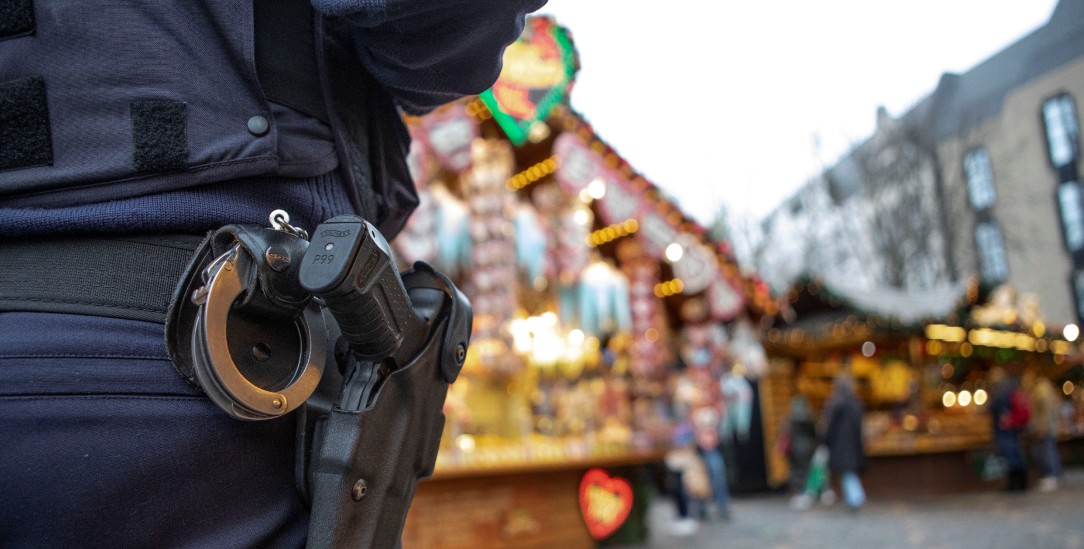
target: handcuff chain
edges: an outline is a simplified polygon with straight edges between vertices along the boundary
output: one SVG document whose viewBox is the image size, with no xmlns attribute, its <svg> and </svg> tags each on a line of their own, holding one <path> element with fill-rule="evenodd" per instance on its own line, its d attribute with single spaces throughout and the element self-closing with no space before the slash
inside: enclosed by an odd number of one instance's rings
<svg viewBox="0 0 1084 549">
<path fill-rule="evenodd" d="M 309 235 L 307 231 L 299 227 L 294 226 L 289 223 L 290 217 L 286 211 L 281 209 L 275 209 L 269 216 L 269 222 L 274 229 L 296 236 L 305 240 L 309 240 Z"/>
</svg>

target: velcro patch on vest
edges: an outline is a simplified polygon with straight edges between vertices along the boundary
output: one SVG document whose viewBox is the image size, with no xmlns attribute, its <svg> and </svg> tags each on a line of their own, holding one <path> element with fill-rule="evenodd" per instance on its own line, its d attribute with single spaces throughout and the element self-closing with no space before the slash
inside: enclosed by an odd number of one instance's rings
<svg viewBox="0 0 1084 549">
<path fill-rule="evenodd" d="M 17 169 L 51 164 L 53 160 L 50 125 L 44 78 L 39 75 L 0 83 L 0 170 Z"/>
<path fill-rule="evenodd" d="M 31 0 L 0 0 L 0 40 L 33 34 L 35 27 L 33 5 Z"/>
<path fill-rule="evenodd" d="M 186 104 L 182 102 L 159 100 L 143 100 L 130 103 L 133 129 L 134 163 L 136 170 L 146 172 L 157 172 L 183 169 L 187 167 L 188 147 L 187 149 Z"/>
</svg>

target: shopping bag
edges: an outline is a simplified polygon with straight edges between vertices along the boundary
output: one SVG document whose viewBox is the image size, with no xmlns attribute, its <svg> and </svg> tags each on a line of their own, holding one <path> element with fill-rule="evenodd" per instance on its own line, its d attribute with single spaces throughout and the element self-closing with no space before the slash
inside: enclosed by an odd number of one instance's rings
<svg viewBox="0 0 1084 549">
<path fill-rule="evenodd" d="M 828 477 L 828 450 L 826 446 L 820 445 L 815 451 L 811 459 L 810 467 L 806 482 L 806 493 L 815 496 L 820 494 L 824 489 L 826 485 Z"/>
<path fill-rule="evenodd" d="M 992 481 L 1001 479 L 1006 476 L 1008 468 L 1006 460 L 1001 456 L 995 452 L 990 451 L 980 453 L 974 458 L 973 467 L 978 477 L 983 481 Z"/>
</svg>

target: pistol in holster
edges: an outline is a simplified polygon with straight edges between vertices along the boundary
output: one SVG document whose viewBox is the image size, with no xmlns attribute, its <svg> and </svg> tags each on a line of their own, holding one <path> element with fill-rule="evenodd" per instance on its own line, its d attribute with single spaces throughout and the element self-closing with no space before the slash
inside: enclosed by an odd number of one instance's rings
<svg viewBox="0 0 1084 549">
<path fill-rule="evenodd" d="M 308 547 L 393 547 L 398 543 L 418 481 L 432 475 L 444 423 L 443 406 L 449 384 L 454 382 L 465 360 L 473 316 L 467 299 L 448 278 L 422 261 L 400 274 L 386 240 L 374 226 L 357 216 L 338 216 L 318 226 L 311 234 L 290 225 L 285 212 L 275 211 L 271 228 L 233 225 L 212 232 L 197 251 L 175 292 L 166 323 L 167 348 L 174 364 L 185 379 L 201 388 L 215 404 L 237 420 L 260 421 L 294 413 L 297 419 L 296 482 L 301 497 L 311 505 Z"/>
</svg>

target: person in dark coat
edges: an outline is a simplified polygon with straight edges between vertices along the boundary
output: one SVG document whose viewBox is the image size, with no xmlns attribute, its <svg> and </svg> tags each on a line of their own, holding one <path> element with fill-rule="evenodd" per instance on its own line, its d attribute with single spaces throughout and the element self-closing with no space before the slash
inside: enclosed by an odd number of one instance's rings
<svg viewBox="0 0 1084 549">
<path fill-rule="evenodd" d="M 809 408 L 807 399 L 802 395 L 797 395 L 790 401 L 790 414 L 785 430 L 787 443 L 785 450 L 790 473 L 789 478 L 789 484 L 793 494 L 800 494 L 804 492 L 809 472 L 811 459 L 818 443 L 817 439 L 815 418 Z"/>
<path fill-rule="evenodd" d="M 829 450 L 829 470 L 839 478 L 844 502 L 850 510 L 857 510 L 865 501 L 865 493 L 858 475 L 866 468 L 866 458 L 863 447 L 862 426 L 863 411 L 862 406 L 855 393 L 853 380 L 849 374 L 841 373 L 835 377 L 833 393 L 824 408 L 825 442 Z"/>
<path fill-rule="evenodd" d="M 1004 459 L 1007 470 L 1008 481 L 1007 490 L 1012 491 L 1025 491 L 1027 487 L 1027 467 L 1020 439 L 1021 434 L 1030 422 L 1030 411 L 1026 397 L 1017 384 L 1002 367 L 995 367 L 990 370 L 989 377 L 992 389 L 989 410 L 993 424 L 994 441 L 997 452 Z"/>
</svg>

